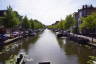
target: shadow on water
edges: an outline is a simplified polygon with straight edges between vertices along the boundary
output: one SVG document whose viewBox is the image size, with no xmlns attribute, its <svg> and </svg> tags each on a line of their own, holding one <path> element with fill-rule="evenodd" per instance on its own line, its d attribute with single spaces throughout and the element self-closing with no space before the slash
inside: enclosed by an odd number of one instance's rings
<svg viewBox="0 0 96 64">
<path fill-rule="evenodd" d="M 83 46 L 81 46 L 75 42 L 67 40 L 68 39 L 63 39 L 57 38 L 59 46 L 60 46 L 60 48 L 64 50 L 65 54 L 69 56 L 69 55 L 74 56 L 76 56 L 78 59 L 78 64 L 88 64 L 86 62 L 90 59 L 87 57 L 92 56 L 96 56 L 96 49 L 90 49 L 86 48 Z"/>
</svg>

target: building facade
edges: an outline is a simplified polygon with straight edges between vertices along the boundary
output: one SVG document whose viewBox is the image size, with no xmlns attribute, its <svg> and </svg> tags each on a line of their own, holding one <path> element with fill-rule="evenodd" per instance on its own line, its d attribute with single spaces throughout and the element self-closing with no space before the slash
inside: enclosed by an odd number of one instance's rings
<svg viewBox="0 0 96 64">
<path fill-rule="evenodd" d="M 86 16 L 93 14 L 91 13 L 96 13 L 96 7 L 91 6 L 93 5 L 88 6 L 90 5 L 83 5 L 81 9 L 78 9 L 78 12 L 76 12 L 73 14 L 75 19 L 76 19 L 77 23 L 76 25 L 79 31 L 79 27 L 82 22 L 81 19 L 83 17 L 88 17 Z"/>
</svg>

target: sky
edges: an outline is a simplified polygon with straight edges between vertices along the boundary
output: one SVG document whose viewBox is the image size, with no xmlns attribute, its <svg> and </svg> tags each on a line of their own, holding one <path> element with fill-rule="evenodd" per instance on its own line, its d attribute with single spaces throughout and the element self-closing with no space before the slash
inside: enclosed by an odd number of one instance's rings
<svg viewBox="0 0 96 64">
<path fill-rule="evenodd" d="M 30 20 L 30 18 L 39 20 L 41 22 L 46 25 L 49 25 L 55 23 L 57 21 L 62 20 L 60 19 L 65 19 L 66 16 L 75 12 L 77 12 L 78 9 L 82 8 L 82 5 L 88 4 L 86 5 L 91 5 L 91 4 L 96 7 L 96 0 L 0 0 L 0 10 L 5 10 L 9 5 L 14 9 L 12 10 L 18 11 L 20 15 L 25 16 L 27 16 Z"/>
</svg>

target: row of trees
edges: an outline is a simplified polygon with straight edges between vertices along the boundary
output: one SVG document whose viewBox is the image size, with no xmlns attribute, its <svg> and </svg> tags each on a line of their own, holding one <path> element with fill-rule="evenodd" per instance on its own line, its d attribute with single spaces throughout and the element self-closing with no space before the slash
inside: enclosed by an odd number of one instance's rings
<svg viewBox="0 0 96 64">
<path fill-rule="evenodd" d="M 5 28 L 10 29 L 17 28 L 24 29 L 28 30 L 26 29 L 35 29 L 44 28 L 44 25 L 37 20 L 29 19 L 28 20 L 27 16 L 24 17 L 19 15 L 18 12 L 11 10 L 13 9 L 9 6 L 6 11 L 6 14 L 5 12 L 3 17 L 0 17 L 0 25 L 3 25 Z"/>
<path fill-rule="evenodd" d="M 26 17 L 28 16 L 25 16 L 22 23 L 21 24 L 22 28 L 25 29 L 38 29 L 46 27 L 44 26 L 46 25 L 43 25 L 40 21 L 31 19 L 30 20 Z"/>
<path fill-rule="evenodd" d="M 78 21 L 76 21 L 74 17 L 72 15 L 68 15 L 65 19 L 66 20 L 62 20 L 60 21 L 56 24 L 55 24 L 48 26 L 48 28 L 59 29 L 63 30 L 61 29 L 66 30 L 70 30 L 71 28 L 71 31 L 76 32 L 77 32 L 77 30 L 80 32 L 84 32 L 85 30 L 85 33 L 89 33 L 92 32 L 90 33 L 96 32 L 96 13 L 92 13 L 92 14 L 86 17 L 82 17 L 81 19 L 82 23 L 78 26 L 80 27 L 77 26 L 78 24 L 77 25 Z"/>
<path fill-rule="evenodd" d="M 71 29 L 71 27 L 72 27 L 76 24 L 76 20 L 75 19 L 72 15 L 68 15 L 65 19 L 66 20 L 62 20 L 60 21 L 56 24 L 48 26 L 48 28 L 60 29 L 65 30 Z"/>
</svg>

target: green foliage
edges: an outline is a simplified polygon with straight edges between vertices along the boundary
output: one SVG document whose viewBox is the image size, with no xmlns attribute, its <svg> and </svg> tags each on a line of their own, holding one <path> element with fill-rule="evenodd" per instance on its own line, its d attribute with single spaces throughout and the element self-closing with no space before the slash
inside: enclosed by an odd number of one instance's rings
<svg viewBox="0 0 96 64">
<path fill-rule="evenodd" d="M 64 22 L 66 21 L 62 20 L 60 21 L 56 24 L 48 26 L 48 28 L 60 29 L 64 29 Z"/>
<path fill-rule="evenodd" d="M 65 21 L 63 20 L 62 20 L 58 23 L 57 28 L 62 29 L 64 29 L 64 25 Z"/>
<path fill-rule="evenodd" d="M 34 29 L 44 28 L 45 26 L 41 23 L 39 22 L 41 21 L 35 20 L 34 21 Z"/>
<path fill-rule="evenodd" d="M 81 25 L 80 26 L 81 31 L 83 29 L 87 29 L 91 30 L 95 28 L 96 26 L 96 13 L 93 13 L 93 14 L 81 19 L 83 21 Z"/>
<path fill-rule="evenodd" d="M 66 30 L 73 26 L 76 22 L 75 18 L 71 15 L 68 15 L 65 20 L 64 27 L 65 31 Z"/>
<path fill-rule="evenodd" d="M 30 21 L 31 25 L 31 29 L 34 29 L 34 20 L 31 19 Z"/>
<path fill-rule="evenodd" d="M 3 25 L 7 28 L 13 28 L 17 26 L 20 22 L 19 23 L 19 19 L 16 14 L 9 5 L 9 9 L 8 7 L 7 11 L 5 15 L 5 18 L 3 22 Z"/>
<path fill-rule="evenodd" d="M 72 15 L 68 15 L 65 20 L 58 21 L 60 22 L 54 25 L 48 26 L 48 28 L 52 28 L 59 29 L 67 30 L 68 29 L 74 25 L 75 25 L 76 21 L 74 17 Z"/>
<path fill-rule="evenodd" d="M 13 11 L 11 7 L 9 6 L 7 9 L 7 10 L 4 17 L 0 17 L 0 25 L 4 25 L 5 28 L 12 29 L 13 28 L 22 26 L 23 29 L 35 29 L 44 28 L 46 26 L 44 25 L 37 20 L 33 20 L 31 19 L 29 20 L 26 15 L 23 19 L 22 16 L 19 15 L 17 11 Z"/>
<path fill-rule="evenodd" d="M 31 23 L 28 19 L 27 16 L 25 16 L 22 23 L 22 27 L 23 29 L 27 29 L 31 28 Z"/>
<path fill-rule="evenodd" d="M 38 29 L 46 27 L 41 23 L 39 22 L 41 21 L 35 20 L 31 20 L 33 19 L 28 20 L 28 19 L 25 15 L 25 19 L 24 17 L 22 24 L 22 28 L 29 29 Z"/>
</svg>

